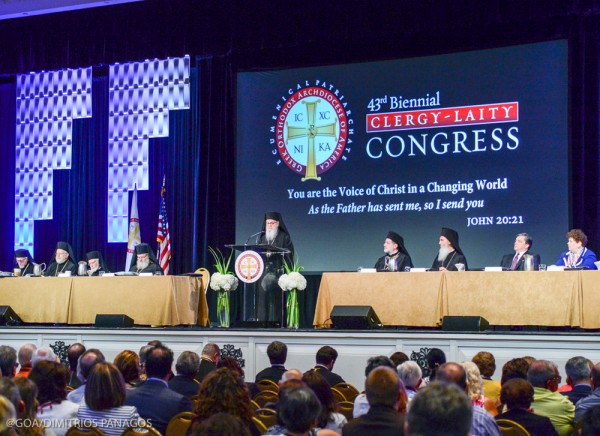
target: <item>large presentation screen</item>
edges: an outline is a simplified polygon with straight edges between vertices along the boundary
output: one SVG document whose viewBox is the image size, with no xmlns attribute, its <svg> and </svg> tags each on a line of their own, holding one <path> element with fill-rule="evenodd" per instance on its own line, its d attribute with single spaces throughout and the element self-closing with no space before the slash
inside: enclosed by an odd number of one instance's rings
<svg viewBox="0 0 600 436">
<path fill-rule="evenodd" d="M 389 229 L 401 234 L 416 267 L 430 267 L 437 252 L 441 227 L 450 227 L 459 232 L 461 247 L 471 268 L 498 266 L 503 255 L 511 252 L 516 233 L 526 232 L 534 238 L 532 250 L 541 254 L 542 263 L 553 264 L 566 246 L 565 234 L 569 229 L 569 154 L 567 120 L 568 88 L 567 43 L 562 40 L 534 44 L 391 61 L 244 73 L 238 75 L 236 190 L 236 243 L 241 244 L 260 229 L 265 211 L 281 211 L 301 264 L 307 271 L 352 271 L 359 267 L 372 267 L 383 252 L 383 243 Z"/>
</svg>

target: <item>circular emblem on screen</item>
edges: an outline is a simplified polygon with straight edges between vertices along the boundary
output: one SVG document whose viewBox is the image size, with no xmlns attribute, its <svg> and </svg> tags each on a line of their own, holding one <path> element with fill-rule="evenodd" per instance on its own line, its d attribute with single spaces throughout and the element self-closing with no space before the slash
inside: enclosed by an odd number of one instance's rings
<svg viewBox="0 0 600 436">
<path fill-rule="evenodd" d="M 317 80 L 312 84 L 306 80 L 305 86 L 297 85 L 295 89 L 289 89 L 284 105 L 277 105 L 276 125 L 274 129 L 276 149 L 272 153 L 278 157 L 278 165 L 282 162 L 291 170 L 302 176 L 301 180 L 321 180 L 321 175 L 329 170 L 341 160 L 346 160 L 349 151 L 347 147 L 349 135 L 353 131 L 348 127 L 354 122 L 347 116 L 351 113 L 346 108 L 347 104 L 344 100 L 344 96 L 332 85 Z"/>
<path fill-rule="evenodd" d="M 235 271 L 238 278 L 245 283 L 254 283 L 260 278 L 264 270 L 264 262 L 260 255 L 256 252 L 251 250 L 243 251 L 236 259 L 235 266 Z"/>
</svg>

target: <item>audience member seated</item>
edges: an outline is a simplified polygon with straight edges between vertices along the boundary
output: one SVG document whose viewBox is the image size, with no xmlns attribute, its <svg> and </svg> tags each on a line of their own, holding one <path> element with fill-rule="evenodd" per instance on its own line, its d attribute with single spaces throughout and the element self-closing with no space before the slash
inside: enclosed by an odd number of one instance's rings
<svg viewBox="0 0 600 436">
<path fill-rule="evenodd" d="M 200 387 L 198 394 L 198 400 L 194 405 L 194 413 L 198 416 L 194 419 L 201 421 L 208 418 L 215 413 L 225 412 L 241 418 L 253 435 L 259 435 L 259 432 L 252 422 L 253 410 L 250 404 L 250 399 L 249 390 L 238 372 L 227 368 L 220 368 L 207 375 Z"/>
<path fill-rule="evenodd" d="M 600 405 L 600 363 L 597 363 L 592 369 L 592 377 L 591 381 L 593 390 L 592 394 L 578 401 L 576 405 L 575 412 L 575 421 L 579 421 L 584 413 L 588 410 L 592 408 Z"/>
<path fill-rule="evenodd" d="M 9 346 L 1 345 L 0 348 L 0 369 L 3 377 L 13 378 L 16 374 L 17 362 L 17 354 L 15 349 Z"/>
<path fill-rule="evenodd" d="M 483 392 L 484 396 L 490 399 L 493 403 L 497 403 L 500 393 L 501 383 L 492 379 L 496 369 L 495 358 L 492 353 L 484 351 L 480 351 L 473 357 L 472 362 L 476 364 L 483 380 Z"/>
<path fill-rule="evenodd" d="M 267 353 L 271 366 L 262 370 L 256 375 L 255 380 L 256 382 L 267 379 L 277 384 L 286 370 L 285 365 L 287 355 L 287 346 L 283 342 L 273 341 L 267 348 Z"/>
<path fill-rule="evenodd" d="M 575 406 L 564 396 L 557 392 L 558 387 L 561 379 L 556 365 L 552 362 L 544 360 L 537 360 L 529 366 L 527 378 L 534 389 L 534 400 L 532 404 L 532 409 L 535 414 L 548 417 L 559 435 L 564 436 L 570 435 L 573 429 L 575 410 Z"/>
<path fill-rule="evenodd" d="M 25 426 L 19 429 L 19 436 L 42 436 L 46 433 L 42 422 L 37 419 L 37 414 L 38 402 L 37 398 L 38 394 L 38 390 L 36 384 L 32 381 L 25 377 L 15 377 L 14 382 L 19 392 L 23 405 L 22 421 Z M 51 434 L 48 431 L 48 436 Z"/>
<path fill-rule="evenodd" d="M 496 416 L 496 420 L 505 419 L 513 421 L 521 425 L 533 436 L 550 436 L 557 435 L 556 431 L 548 417 L 538 415 L 531 412 L 530 406 L 534 398 L 534 390 L 532 385 L 527 381 L 520 378 L 514 378 L 503 384 L 501 389 L 500 398 L 501 402 L 505 405 L 508 411 Z"/>
<path fill-rule="evenodd" d="M 78 361 L 81 355 L 86 351 L 86 347 L 80 343 L 77 343 L 70 345 L 67 351 L 67 355 L 69 364 L 69 376 L 68 385 L 74 389 L 78 388 L 82 384 L 81 380 L 77 376 L 78 365 Z"/>
<path fill-rule="evenodd" d="M 85 398 L 77 413 L 78 419 L 87 421 L 101 430 L 108 436 L 118 436 L 128 427 L 133 425 L 139 418 L 136 407 L 124 405 L 126 394 L 125 383 L 121 374 L 114 364 L 107 362 L 98 362 L 91 368 L 86 383 Z"/>
<path fill-rule="evenodd" d="M 17 418 L 21 419 L 24 418 L 25 404 L 21 399 L 20 392 L 15 383 L 13 379 L 6 377 L 0 377 L 0 395 L 6 397 L 14 406 Z"/>
<path fill-rule="evenodd" d="M 444 352 L 440 349 L 436 348 L 432 348 L 426 355 L 427 365 L 431 374 L 423 379 L 423 384 L 426 385 L 432 381 L 434 381 L 436 377 L 437 370 L 442 364 L 446 363 L 446 357 Z"/>
<path fill-rule="evenodd" d="M 406 419 L 406 435 L 411 436 L 468 436 L 473 420 L 471 403 L 464 391 L 455 385 L 439 382 L 433 382 L 423 388 L 416 394 L 411 402 Z"/>
<path fill-rule="evenodd" d="M 396 368 L 403 363 L 410 360 L 409 358 L 405 353 L 401 352 L 394 352 L 390 357 L 390 358 L 396 367 Z"/>
<path fill-rule="evenodd" d="M 40 361 L 47 361 L 59 363 L 59 360 L 54 352 L 50 347 L 46 346 L 42 346 L 34 351 L 32 358 L 32 368 Z"/>
<path fill-rule="evenodd" d="M 128 350 L 124 350 L 116 356 L 113 362 L 114 364 L 121 373 L 125 382 L 125 386 L 127 390 L 132 389 L 141 384 L 140 375 L 141 377 L 141 366 L 139 356 L 134 351 Z"/>
<path fill-rule="evenodd" d="M 408 402 L 410 402 L 418 390 L 422 383 L 422 371 L 419 365 L 415 362 L 409 360 L 397 366 L 397 371 L 400 379 L 403 383 L 407 394 L 407 398 Z"/>
<path fill-rule="evenodd" d="M 34 351 L 37 349 L 36 344 L 28 343 L 21 346 L 17 356 L 20 367 L 19 371 L 15 375 L 15 377 L 27 377 L 32 367 L 32 359 Z"/>
<path fill-rule="evenodd" d="M 377 367 L 370 372 L 365 383 L 366 394 L 370 407 L 368 412 L 345 425 L 343 431 L 344 436 L 363 436 L 367 434 L 382 436 L 396 436 L 404 434 L 404 414 L 398 411 L 406 408 L 406 396 L 403 385 L 394 369 L 386 367 Z"/>
<path fill-rule="evenodd" d="M 16 418 L 16 414 L 15 409 L 13 405 L 6 397 L 0 396 L 0 435 L 5 436 L 16 436 L 17 434 L 15 430 L 14 423 Z"/>
<path fill-rule="evenodd" d="M 591 368 L 590 361 L 586 358 L 582 356 L 577 356 L 568 360 L 565 366 L 565 371 L 567 375 L 566 381 L 567 385 L 571 387 L 571 390 L 564 392 L 560 392 L 564 395 L 575 405 L 579 400 L 592 394 L 591 379 Z"/>
<path fill-rule="evenodd" d="M 105 358 L 101 351 L 97 349 L 89 349 L 80 356 L 77 367 L 77 375 L 82 384 L 74 390 L 68 393 L 67 400 L 77 403 L 83 403 L 86 387 L 86 382 L 92 368 L 98 363 L 105 362 Z"/>
<path fill-rule="evenodd" d="M 488 411 L 492 416 L 496 416 L 498 413 L 495 402 L 484 396 L 483 387 L 483 380 L 476 364 L 470 361 L 466 361 L 461 364 L 467 373 L 467 385 L 468 387 L 467 394 L 471 400 L 474 407 L 481 407 Z"/>
<path fill-rule="evenodd" d="M 339 434 L 342 434 L 342 429 L 348 420 L 338 411 L 337 403 L 335 402 L 331 388 L 322 375 L 315 371 L 310 371 L 303 376 L 304 383 L 315 393 L 321 404 L 321 411 L 317 419 L 316 427 L 320 429 L 329 429 L 334 431 Z"/>
<path fill-rule="evenodd" d="M 368 359 L 366 368 L 365 369 L 365 377 L 368 377 L 372 370 L 376 368 L 381 366 L 388 367 L 393 369 L 397 368 L 391 360 L 391 359 L 385 356 L 376 356 Z M 363 415 L 367 413 L 369 409 L 369 404 L 365 393 L 361 393 L 355 398 L 353 412 L 353 419 Z"/>
<path fill-rule="evenodd" d="M 227 356 L 223 358 L 220 358 L 217 364 L 217 368 L 227 368 L 233 371 L 238 373 L 242 380 L 245 380 L 245 374 L 239 363 L 231 356 Z M 245 383 L 249 390 L 250 398 L 254 398 L 260 391 L 260 390 L 256 384 L 251 382 L 245 382 Z"/>
<path fill-rule="evenodd" d="M 600 434 L 600 406 L 595 406 L 584 413 L 581 419 L 580 431 L 579 436 L 596 436 Z"/>
<path fill-rule="evenodd" d="M 33 367 L 28 378 L 38 386 L 38 399 L 39 405 L 37 413 L 38 418 L 52 424 L 49 428 L 58 436 L 64 436 L 68 429 L 66 426 L 58 424 L 58 421 L 75 418 L 79 405 L 66 400 L 66 392 L 68 372 L 64 366 L 56 362 L 52 361 L 41 360 L 33 365 Z"/>
<path fill-rule="evenodd" d="M 329 346 L 324 346 L 319 349 L 316 355 L 316 365 L 311 371 L 318 371 L 323 376 L 330 386 L 334 386 L 335 384 L 344 382 L 344 378 L 333 372 L 333 368 L 338 355 L 337 351 L 333 348 Z"/>
<path fill-rule="evenodd" d="M 252 436 L 249 430 L 239 417 L 226 413 L 217 413 L 204 420 L 200 420 L 194 419 L 188 431 L 186 436 Z"/>
<path fill-rule="evenodd" d="M 196 378 L 197 381 L 200 382 L 211 372 L 217 368 L 217 364 L 220 358 L 220 350 L 217 344 L 213 343 L 208 343 L 203 347 L 202 353 L 200 357 L 200 361 L 199 372 Z"/>
<path fill-rule="evenodd" d="M 501 386 L 507 381 L 514 378 L 519 378 L 527 380 L 527 375 L 529 368 L 530 363 L 524 358 L 516 358 L 512 359 L 505 363 L 502 369 L 501 382 Z"/>
<path fill-rule="evenodd" d="M 478 407 L 472 407 L 472 424 L 470 432 L 471 436 L 501 436 L 500 431 L 493 417 L 484 408 Z M 467 378 L 466 372 L 462 366 L 457 363 L 452 362 L 448 362 L 440 366 L 436 374 L 436 380 L 447 383 L 452 383 L 456 385 L 466 393 L 468 393 Z"/>
<path fill-rule="evenodd" d="M 176 369 L 177 375 L 169 381 L 169 388 L 189 398 L 197 394 L 200 384 L 195 379 L 198 373 L 200 361 L 198 354 L 190 351 L 184 351 L 179 357 L 176 364 Z"/>
<path fill-rule="evenodd" d="M 153 346 L 146 356 L 145 366 L 147 378 L 146 382 L 134 389 L 127 391 L 125 405 L 135 406 L 139 414 L 143 419 L 151 422 L 153 427 L 164 434 L 168 423 L 172 417 L 182 412 L 192 411 L 192 404 L 188 398 L 169 389 L 167 381 L 171 373 L 171 368 L 173 361 L 173 352 L 164 345 Z"/>
</svg>

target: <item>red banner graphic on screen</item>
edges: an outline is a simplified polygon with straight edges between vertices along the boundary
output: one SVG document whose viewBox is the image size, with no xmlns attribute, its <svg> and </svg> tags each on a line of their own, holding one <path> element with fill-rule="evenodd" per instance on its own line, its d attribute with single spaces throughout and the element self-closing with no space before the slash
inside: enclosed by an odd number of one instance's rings
<svg viewBox="0 0 600 436">
<path fill-rule="evenodd" d="M 421 110 L 366 114 L 367 132 L 374 132 L 408 130 L 430 128 L 484 124 L 514 122 L 519 120 L 519 102 L 514 102 L 489 104 Z"/>
</svg>

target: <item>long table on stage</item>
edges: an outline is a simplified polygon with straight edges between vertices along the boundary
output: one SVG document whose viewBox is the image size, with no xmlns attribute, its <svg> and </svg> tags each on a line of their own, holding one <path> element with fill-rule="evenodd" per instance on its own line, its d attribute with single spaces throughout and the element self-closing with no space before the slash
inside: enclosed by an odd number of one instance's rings
<svg viewBox="0 0 600 436">
<path fill-rule="evenodd" d="M 206 325 L 208 317 L 208 308 L 200 277 L 174 276 L 151 276 L 147 277 L 114 276 L 110 277 L 43 277 L 5 278 L 0 281 L 0 305 L 9 305 L 25 323 L 94 324 L 96 314 L 126 314 L 134 320 L 135 324 L 164 326 L 183 325 Z"/>
<path fill-rule="evenodd" d="M 471 271 L 463 272 L 365 273 L 323 273 L 313 324 L 317 327 L 329 327 L 331 309 L 336 305 L 371 305 L 384 325 L 397 326 L 430 327 L 439 326 L 444 316 L 483 316 L 491 325 L 522 326 L 530 325 L 600 329 L 600 272 L 596 271 L 496 272 Z"/>
</svg>

